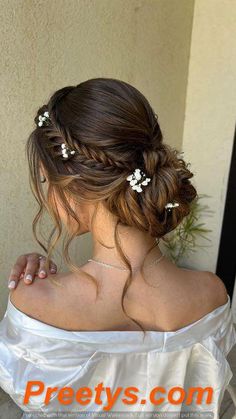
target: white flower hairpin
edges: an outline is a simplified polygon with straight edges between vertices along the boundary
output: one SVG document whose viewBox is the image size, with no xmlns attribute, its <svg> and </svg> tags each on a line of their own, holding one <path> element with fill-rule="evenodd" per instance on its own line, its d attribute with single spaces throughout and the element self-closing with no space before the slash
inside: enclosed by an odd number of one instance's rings
<svg viewBox="0 0 236 419">
<path fill-rule="evenodd" d="M 138 168 L 136 169 L 135 169 L 133 173 L 126 178 L 129 182 L 133 190 L 135 190 L 138 192 L 142 192 L 143 190 L 141 186 L 146 186 L 151 180 L 150 178 L 146 177 L 146 174 Z M 173 208 L 174 208 L 179 206 L 179 203 L 177 202 L 168 202 L 165 206 L 165 207 L 169 213 Z M 142 182 L 137 183 L 143 178 L 145 179 L 141 181 Z"/>
<path fill-rule="evenodd" d="M 171 208 L 179 206 L 179 203 L 175 202 L 176 203 L 170 203 L 172 202 L 168 203 L 165 205 L 165 208 Z"/>
<path fill-rule="evenodd" d="M 66 159 L 70 156 L 68 155 L 73 155 L 75 154 L 75 150 L 72 150 L 68 147 L 67 147 L 65 143 L 63 143 L 61 144 L 62 156 L 65 160 Z"/>
<path fill-rule="evenodd" d="M 177 202 L 171 203 L 173 202 L 170 202 L 166 204 L 165 207 L 169 213 L 170 211 L 171 213 L 172 208 L 178 207 L 179 205 L 179 203 Z"/>
<path fill-rule="evenodd" d="M 138 192 L 142 192 L 143 190 L 141 186 L 141 185 L 146 186 L 151 180 L 150 178 L 146 177 L 146 174 L 138 168 L 136 169 L 135 169 L 133 173 L 126 178 L 129 181 L 132 188 L 132 189 L 137 191 Z M 145 178 L 139 184 L 138 181 L 143 178 Z"/>
<path fill-rule="evenodd" d="M 74 155 L 76 151 L 75 150 L 71 150 L 65 143 L 62 143 L 61 146 L 61 154 L 63 158 L 63 159 L 67 159 L 72 155 Z M 39 115 L 38 120 L 39 118 L 38 126 L 40 127 L 44 125 L 46 123 L 47 126 L 50 120 L 49 112 L 47 111 L 45 111 L 43 115 Z"/>
<path fill-rule="evenodd" d="M 49 116 L 49 112 L 47 111 L 45 111 L 43 115 L 39 115 L 38 120 L 39 118 L 38 126 L 41 126 L 39 127 L 43 126 L 43 125 L 46 121 L 46 125 L 47 125 L 50 119 Z"/>
</svg>

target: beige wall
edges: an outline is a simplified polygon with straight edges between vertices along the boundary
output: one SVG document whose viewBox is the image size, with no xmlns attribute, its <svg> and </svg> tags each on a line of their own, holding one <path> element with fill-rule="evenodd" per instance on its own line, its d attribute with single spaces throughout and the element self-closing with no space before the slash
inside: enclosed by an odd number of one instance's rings
<svg viewBox="0 0 236 419">
<path fill-rule="evenodd" d="M 4 313 L 8 294 L 6 283 L 12 265 L 18 255 L 32 251 L 42 251 L 32 239 L 31 224 L 36 209 L 36 205 L 29 189 L 27 164 L 24 153 L 25 141 L 34 124 L 33 120 L 36 110 L 57 89 L 66 85 L 75 84 L 92 77 L 115 77 L 131 83 L 143 92 L 157 111 L 165 140 L 181 149 L 182 141 L 198 172 L 196 179 L 200 189 L 207 190 L 205 178 L 212 178 L 210 187 L 217 213 L 211 224 L 214 229 L 214 238 L 218 240 L 223 203 L 232 139 L 233 123 L 233 70 L 232 47 L 235 29 L 232 24 L 232 9 L 236 8 L 235 1 L 197 0 L 193 22 L 194 0 L 69 0 L 36 1 L 32 0 L 11 0 L 10 2 L 0 1 L 0 17 L 1 21 L 0 38 L 2 49 L 0 60 L 1 93 L 0 97 L 1 143 L 3 150 L 0 161 L 1 189 L 0 268 L 1 272 L 0 293 L 0 316 Z M 90 257 L 91 244 L 89 235 L 84 235 L 72 248 L 78 264 Z M 201 251 L 197 259 L 198 268 L 214 269 L 217 242 L 206 260 Z M 208 140 L 214 156 L 211 166 L 201 151 Z M 220 191 L 214 183 L 216 164 L 220 183 Z M 215 49 L 215 38 L 220 46 Z M 187 107 L 185 115 L 186 93 L 187 97 Z M 209 78 L 208 70 L 214 73 Z M 192 57 L 189 61 L 190 45 Z M 192 24 L 194 29 L 191 42 Z M 58 264 L 61 258 L 55 257 Z M 190 71 L 188 80 L 189 63 Z"/>
<path fill-rule="evenodd" d="M 213 231 L 208 236 L 212 242 L 201 242 L 211 246 L 201 250 L 191 256 L 187 262 L 190 266 L 215 272 L 217 260 L 229 170 L 236 119 L 235 118 L 236 88 L 235 78 L 236 70 L 236 27 L 235 23 L 236 9 L 236 0 L 197 0 L 195 4 L 187 91 L 183 143 L 183 149 L 185 153 L 185 158 L 192 163 L 191 169 L 195 174 L 195 181 L 198 191 L 211 196 L 203 201 L 215 212 L 211 217 L 204 216 L 201 221 L 206 223 L 208 228 Z"/>
</svg>

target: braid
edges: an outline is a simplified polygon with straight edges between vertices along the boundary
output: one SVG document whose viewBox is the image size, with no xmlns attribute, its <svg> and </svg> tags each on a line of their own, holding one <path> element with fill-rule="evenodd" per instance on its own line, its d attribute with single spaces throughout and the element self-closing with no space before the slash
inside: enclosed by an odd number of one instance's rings
<svg viewBox="0 0 236 419">
<path fill-rule="evenodd" d="M 130 165 L 127 164 L 127 165 L 123 162 L 116 159 L 112 158 L 105 153 L 102 149 L 96 149 L 89 147 L 84 144 L 76 144 L 75 147 L 77 148 L 78 152 L 76 155 L 75 160 L 89 167 L 93 167 L 96 162 L 96 167 L 101 170 L 112 170 L 117 169 L 126 170 L 130 171 Z"/>
</svg>

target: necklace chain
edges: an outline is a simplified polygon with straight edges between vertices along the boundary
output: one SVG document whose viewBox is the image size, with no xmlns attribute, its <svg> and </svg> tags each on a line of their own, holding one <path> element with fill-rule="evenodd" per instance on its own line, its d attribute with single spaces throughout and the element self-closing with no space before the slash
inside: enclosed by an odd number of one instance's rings
<svg viewBox="0 0 236 419">
<path fill-rule="evenodd" d="M 112 265 L 104 262 L 98 261 L 94 259 L 88 259 L 88 261 L 92 261 L 102 265 L 106 267 L 116 268 L 116 269 L 128 271 L 129 269 L 124 268 Z M 156 263 L 160 262 L 165 255 L 163 253 L 160 257 L 150 264 L 149 264 L 146 266 L 150 266 Z M 136 269 L 138 269 L 138 267 L 133 268 Z"/>
</svg>

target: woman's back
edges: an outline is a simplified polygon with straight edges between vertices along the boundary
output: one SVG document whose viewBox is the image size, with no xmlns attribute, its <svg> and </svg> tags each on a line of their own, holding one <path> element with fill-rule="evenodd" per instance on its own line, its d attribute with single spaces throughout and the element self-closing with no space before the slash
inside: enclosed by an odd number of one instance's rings
<svg viewBox="0 0 236 419">
<path fill-rule="evenodd" d="M 119 331 L 105 330 L 108 325 L 127 326 L 127 323 L 121 323 L 120 310 L 115 318 L 116 306 L 110 312 L 111 320 L 109 323 L 109 310 L 117 301 L 118 283 L 115 288 L 114 295 L 110 294 L 110 300 L 104 299 L 99 306 L 88 304 L 88 299 L 93 300 L 91 283 L 88 285 L 84 276 L 75 281 L 75 277 L 62 275 L 59 282 L 61 285 L 55 293 L 54 286 L 47 280 L 38 280 L 30 287 L 21 284 L 11 294 L 4 319 L 0 322 L 0 385 L 25 412 L 50 413 L 59 411 L 72 414 L 78 412 L 212 412 L 214 419 L 218 418 L 223 395 L 233 375 L 226 358 L 228 353 L 236 342 L 236 333 L 232 321 L 229 295 L 227 301 L 187 326 L 179 328 L 177 331 L 147 331 L 145 337 L 141 331 Z M 205 301 L 212 291 L 222 298 L 222 284 L 216 276 L 205 278 L 200 272 L 199 289 L 205 290 Z M 188 305 L 193 300 L 194 304 L 201 292 L 195 288 L 196 300 L 193 298 L 193 294 L 185 294 L 188 287 L 193 286 L 194 279 L 189 271 L 184 273 L 186 284 L 190 283 L 183 288 L 183 304 L 186 303 L 187 311 L 185 311 L 186 321 L 193 317 Z M 165 311 L 162 320 L 170 330 L 174 322 L 168 305 L 160 298 L 161 304 Z M 12 303 L 16 302 L 26 313 L 28 310 L 38 321 L 23 313 Z M 92 331 L 96 329 L 91 327 L 95 318 L 95 308 L 98 310 L 96 325 L 101 331 Z M 182 317 L 182 305 L 177 309 L 179 319 Z M 161 295 L 167 296 L 167 288 L 164 287 Z M 150 311 L 156 315 L 154 305 L 150 306 Z M 45 321 L 59 326 L 55 327 L 43 323 Z M 151 301 L 144 295 L 145 304 Z M 79 331 L 81 324 L 87 331 Z M 181 296 L 181 287 L 176 295 Z M 192 300 L 184 300 L 191 295 Z M 165 286 L 170 285 L 169 278 Z M 45 309 L 50 316 L 45 316 Z M 102 313 L 102 323 L 99 318 Z M 105 314 L 108 316 L 106 323 Z M 164 323 L 160 323 L 162 329 Z"/>
<path fill-rule="evenodd" d="M 63 273 L 53 276 L 53 282 L 56 278 L 57 286 L 48 279 L 37 279 L 32 286 L 25 286 L 21 281 L 16 290 L 11 293 L 11 301 L 19 309 L 32 317 L 59 328 L 70 330 L 141 330 L 137 323 L 128 318 L 123 311 L 121 305 L 122 292 L 128 273 L 96 266 L 90 263 L 81 266 L 81 274 Z M 174 331 L 194 322 L 213 310 L 227 302 L 227 291 L 221 279 L 212 273 L 181 269 L 165 258 L 160 265 L 147 269 L 145 273 L 146 283 L 140 274 L 135 276 L 125 296 L 124 305 L 127 314 L 139 323 L 145 330 L 160 331 Z M 88 274 L 95 278 L 99 287 L 99 293 L 96 300 L 96 288 Z"/>
</svg>

